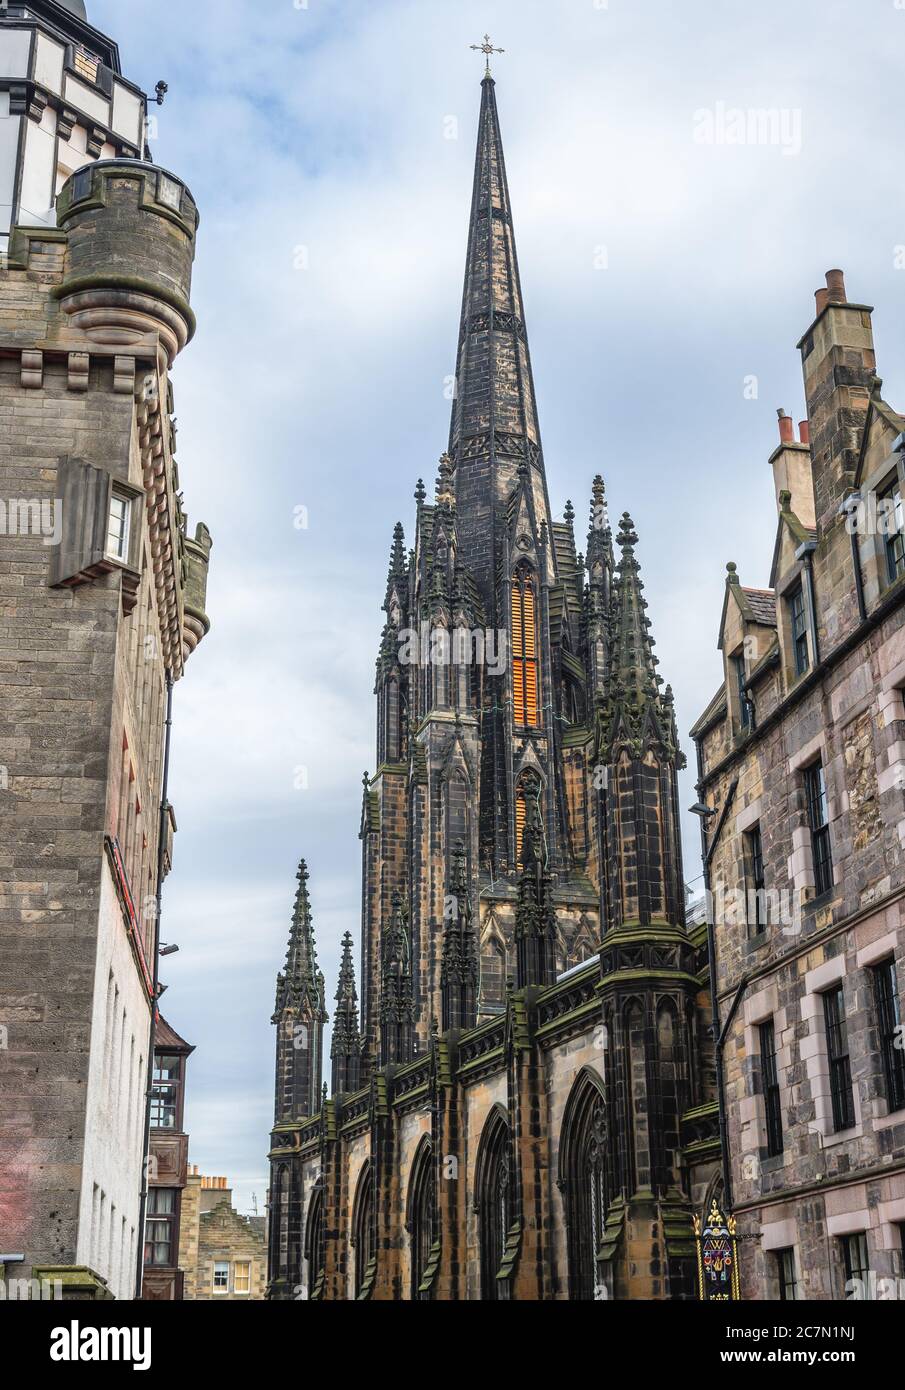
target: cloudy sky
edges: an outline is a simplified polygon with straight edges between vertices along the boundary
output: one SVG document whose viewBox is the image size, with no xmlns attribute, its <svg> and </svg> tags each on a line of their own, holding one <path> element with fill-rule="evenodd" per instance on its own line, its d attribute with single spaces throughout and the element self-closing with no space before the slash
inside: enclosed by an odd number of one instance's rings
<svg viewBox="0 0 905 1390">
<path fill-rule="evenodd" d="M 180 474 L 192 522 L 204 518 L 215 536 L 209 597 L 213 628 L 177 690 L 172 795 L 179 824 L 175 869 L 166 887 L 163 937 L 182 947 L 166 964 L 168 1018 L 193 1043 L 187 1120 L 193 1162 L 232 1179 L 242 1208 L 263 1207 L 272 1103 L 274 978 L 283 961 L 298 858 L 308 858 L 320 959 L 333 996 L 342 932 L 359 926 L 361 773 L 374 767 L 373 673 L 392 524 L 411 526 L 416 478 L 432 481 L 446 438 L 474 153 L 482 60 L 468 49 L 487 31 L 507 50 L 495 66 L 551 496 L 559 515 L 568 497 L 584 521 L 594 472 L 604 472 L 614 512 L 632 512 L 663 674 L 676 688 L 681 729 L 688 729 L 721 680 L 716 640 L 727 560 L 737 561 L 744 584 L 767 584 L 776 515 L 768 457 L 777 441 L 776 408 L 804 415 L 797 342 L 813 317 L 813 294 L 828 267 L 844 267 L 850 299 L 873 304 L 880 371 L 893 404 L 905 403 L 905 216 L 900 191 L 905 0 L 684 0 L 256 0 L 203 0 L 151 9 L 144 0 L 88 0 L 90 19 L 119 40 L 125 73 L 151 92 L 160 77 L 170 85 L 152 146 L 155 159 L 187 179 L 203 211 L 193 296 L 200 332 L 175 369 Z M 735 111 L 773 111 L 766 142 L 738 143 Z M 696 821 L 686 827 L 686 879 L 700 875 Z"/>
</svg>

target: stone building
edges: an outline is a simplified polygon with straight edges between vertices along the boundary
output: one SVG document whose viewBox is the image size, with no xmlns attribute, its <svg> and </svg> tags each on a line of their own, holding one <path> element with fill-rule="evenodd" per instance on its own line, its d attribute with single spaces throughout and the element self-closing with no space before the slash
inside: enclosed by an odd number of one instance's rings
<svg viewBox="0 0 905 1390">
<path fill-rule="evenodd" d="M 233 1208 L 231 1191 L 224 1177 L 203 1177 L 193 1165 L 183 1197 L 179 1260 L 184 1272 L 184 1298 L 189 1301 L 206 1300 L 246 1301 L 262 1300 L 265 1295 L 267 1272 L 267 1242 L 265 1217 L 244 1217 Z"/>
<path fill-rule="evenodd" d="M 630 517 L 611 533 L 602 479 L 593 481 L 586 555 L 578 554 L 572 505 L 558 519 L 549 502 L 494 83 L 483 82 L 451 431 L 433 496 L 418 482 L 412 549 L 399 525 L 393 535 L 377 674 L 377 768 L 366 780 L 362 805 L 363 889 L 360 1017 L 351 937 L 346 938 L 333 1022 L 331 1099 L 320 1090 L 326 986 L 317 966 L 306 865 L 301 865 L 287 961 L 277 985 L 276 1107 L 271 1153 L 269 1296 L 274 1299 L 574 1299 L 694 1296 L 695 1257 L 692 1216 L 713 1189 L 719 1164 L 712 1066 L 708 1064 L 706 931 L 686 928 L 676 780 L 680 759 L 671 692 L 658 675 Z"/>
<path fill-rule="evenodd" d="M 195 329 L 189 294 L 199 213 L 182 181 L 143 159 L 146 97 L 122 76 L 116 45 L 88 24 L 81 0 L 12 0 L 0 9 L 0 544 L 0 1131 L 0 1222 L 5 1250 L 23 1256 L 12 1277 L 47 1274 L 87 1291 L 132 1297 L 140 1268 L 143 1174 L 152 1018 L 157 991 L 157 902 L 171 859 L 175 821 L 166 799 L 165 757 L 169 696 L 209 624 L 204 611 L 210 537 L 204 525 L 190 538 L 177 469 L 171 368 Z"/>
<path fill-rule="evenodd" d="M 184 1191 L 188 1180 L 188 1136 L 184 1128 L 186 1063 L 194 1049 L 159 1014 L 154 1037 L 154 1066 L 151 1108 L 147 1203 L 144 1242 L 144 1268 L 142 1298 L 151 1301 L 180 1301 L 183 1297 L 185 1272 L 179 1265 L 180 1235 Z"/>
<path fill-rule="evenodd" d="M 901 1025 L 905 969 L 905 543 L 902 506 L 905 419 L 885 401 L 876 371 L 870 307 L 848 299 L 842 272 L 834 269 L 817 295 L 816 315 L 800 341 L 807 419 L 798 430 L 781 410 L 779 444 L 771 455 L 778 519 L 769 588 L 748 588 L 730 563 L 719 633 L 725 681 L 692 732 L 698 749 L 701 799 L 709 809 L 704 837 L 714 928 L 717 990 L 723 1042 L 720 1051 L 731 1162 L 731 1201 L 740 1226 L 742 1296 L 826 1299 L 887 1294 L 905 1274 L 905 1034 Z"/>
</svg>

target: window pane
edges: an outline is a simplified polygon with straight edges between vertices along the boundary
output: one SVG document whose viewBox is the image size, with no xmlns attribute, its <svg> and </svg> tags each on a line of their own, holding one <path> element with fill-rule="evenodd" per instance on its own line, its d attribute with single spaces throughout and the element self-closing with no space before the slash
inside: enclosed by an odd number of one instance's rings
<svg viewBox="0 0 905 1390">
<path fill-rule="evenodd" d="M 848 1049 L 843 990 L 841 986 L 824 994 L 824 1010 L 834 1130 L 839 1131 L 853 1127 L 855 1122 L 854 1102 Z"/>
<path fill-rule="evenodd" d="M 890 1112 L 905 1108 L 905 1050 L 901 1028 L 901 1014 L 895 960 L 891 958 L 873 969 L 874 994 L 887 1103 Z"/>
<path fill-rule="evenodd" d="M 123 561 L 127 558 L 130 510 L 130 504 L 127 499 L 114 493 L 111 498 L 106 549 L 107 556 Z"/>
<path fill-rule="evenodd" d="M 760 1046 L 763 1093 L 764 1097 L 768 1156 L 775 1157 L 783 1152 L 783 1136 L 780 1092 L 776 1059 L 774 1022 L 770 1020 L 760 1026 Z"/>
</svg>

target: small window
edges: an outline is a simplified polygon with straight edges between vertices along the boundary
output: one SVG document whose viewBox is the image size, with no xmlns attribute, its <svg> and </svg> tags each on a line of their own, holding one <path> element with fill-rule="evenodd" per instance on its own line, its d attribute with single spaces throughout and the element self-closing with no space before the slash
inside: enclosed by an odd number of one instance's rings
<svg viewBox="0 0 905 1390">
<path fill-rule="evenodd" d="M 108 558 L 124 564 L 128 562 L 131 525 L 132 500 L 120 492 L 115 491 L 111 494 L 105 554 Z"/>
<path fill-rule="evenodd" d="M 237 1261 L 234 1265 L 234 1273 L 233 1292 L 238 1295 L 248 1295 L 251 1290 L 251 1261 Z"/>
<path fill-rule="evenodd" d="M 872 970 L 876 1011 L 884 1075 L 887 1104 L 890 1112 L 905 1109 L 905 1033 L 902 1028 L 896 969 L 894 957 L 875 966 Z"/>
<path fill-rule="evenodd" d="M 833 872 L 826 789 L 825 774 L 822 764 L 818 762 L 805 770 L 805 787 L 808 821 L 810 831 L 816 894 L 820 896 L 833 888 Z"/>
<path fill-rule="evenodd" d="M 746 688 L 746 671 L 744 654 L 740 653 L 732 657 L 739 704 L 739 712 L 740 726 L 743 732 L 752 729 L 754 725 L 754 715 L 753 704 Z"/>
<path fill-rule="evenodd" d="M 840 985 L 823 995 L 827 1048 L 830 1071 L 830 1083 L 834 1132 L 838 1132 L 854 1127 L 855 1115 L 843 989 Z"/>
<path fill-rule="evenodd" d="M 807 672 L 810 666 L 810 658 L 807 631 L 807 618 L 803 588 L 799 583 L 790 593 L 787 600 L 789 612 L 793 650 L 795 677 L 799 677 Z"/>
<path fill-rule="evenodd" d="M 744 833 L 744 856 L 747 897 L 747 914 L 748 935 L 752 938 L 760 935 L 767 928 L 767 907 L 762 838 L 760 826 L 756 825 Z"/>
<path fill-rule="evenodd" d="M 178 1121 L 181 1062 L 179 1056 L 159 1055 L 155 1057 L 151 1107 L 151 1127 L 161 1129 L 176 1129 Z"/>
<path fill-rule="evenodd" d="M 785 1301 L 798 1301 L 798 1289 L 795 1262 L 794 1249 L 788 1248 L 775 1253 L 778 1277 L 779 1293 L 779 1299 Z"/>
<path fill-rule="evenodd" d="M 902 488 L 900 481 L 896 478 L 880 493 L 879 502 L 886 504 L 883 508 L 883 536 L 886 559 L 888 581 L 893 584 L 905 571 L 905 507 L 903 507 Z"/>
<path fill-rule="evenodd" d="M 223 1261 L 216 1261 L 213 1267 L 213 1289 L 214 1293 L 228 1293 L 229 1289 L 229 1262 Z"/>
<path fill-rule="evenodd" d="M 846 1298 L 864 1300 L 870 1297 L 869 1265 L 866 1234 L 862 1232 L 843 1237 L 841 1241 L 846 1286 L 845 1291 Z"/>
<path fill-rule="evenodd" d="M 175 1265 L 174 1251 L 177 1202 L 177 1190 L 168 1188 L 150 1188 L 148 1194 L 147 1216 L 144 1251 L 145 1266 L 171 1267 Z"/>
<path fill-rule="evenodd" d="M 772 1019 L 760 1025 L 760 1048 L 762 1083 L 765 1111 L 767 1138 L 767 1153 L 769 1157 L 776 1157 L 783 1152 L 783 1134 L 781 1104 L 776 1053 L 774 1023 Z"/>
</svg>

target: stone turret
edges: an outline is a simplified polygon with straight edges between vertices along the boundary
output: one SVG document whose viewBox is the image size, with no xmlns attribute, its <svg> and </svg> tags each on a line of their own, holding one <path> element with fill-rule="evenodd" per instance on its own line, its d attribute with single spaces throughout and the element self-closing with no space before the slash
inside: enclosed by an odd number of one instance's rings
<svg viewBox="0 0 905 1390">
<path fill-rule="evenodd" d="M 101 160 L 78 171 L 64 184 L 57 201 L 58 225 L 67 232 L 68 250 L 64 280 L 57 293 L 63 310 L 90 341 L 135 350 L 151 334 L 158 335 L 170 365 L 194 333 L 195 319 L 189 303 L 192 269 L 199 216 L 192 194 L 181 180 L 155 165 L 136 160 Z"/>
</svg>

